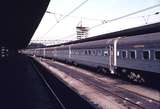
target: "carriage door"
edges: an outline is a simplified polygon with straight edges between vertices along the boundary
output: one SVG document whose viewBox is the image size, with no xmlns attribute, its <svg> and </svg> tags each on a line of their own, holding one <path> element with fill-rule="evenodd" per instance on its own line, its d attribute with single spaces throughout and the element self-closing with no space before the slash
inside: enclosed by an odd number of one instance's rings
<svg viewBox="0 0 160 109">
<path fill-rule="evenodd" d="M 112 74 L 114 74 L 114 45 L 113 44 L 109 44 L 109 68 Z M 112 41 L 111 40 L 111 42 L 112 42 Z"/>
<path fill-rule="evenodd" d="M 115 67 L 117 67 L 117 55 L 120 55 L 116 53 L 118 53 L 117 50 L 117 46 L 118 42 L 121 37 L 117 37 L 119 38 L 112 39 L 109 43 L 109 68 L 112 74 L 116 73 L 115 72 L 114 68 L 115 70 Z"/>
</svg>

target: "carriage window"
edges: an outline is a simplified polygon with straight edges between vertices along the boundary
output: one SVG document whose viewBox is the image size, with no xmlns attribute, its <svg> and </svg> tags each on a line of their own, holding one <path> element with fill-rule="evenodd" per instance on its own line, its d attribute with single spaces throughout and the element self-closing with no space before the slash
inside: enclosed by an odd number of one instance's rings
<svg viewBox="0 0 160 109">
<path fill-rule="evenodd" d="M 73 54 L 74 54 L 74 51 L 72 49 L 70 53 Z"/>
<path fill-rule="evenodd" d="M 127 51 L 122 51 L 122 58 L 127 58 Z"/>
<path fill-rule="evenodd" d="M 155 58 L 156 60 L 160 60 L 160 51 L 155 51 Z"/>
<path fill-rule="evenodd" d="M 150 58 L 150 52 L 148 51 L 143 51 L 143 59 L 145 60 L 149 60 Z"/>
<path fill-rule="evenodd" d="M 130 51 L 130 58 L 132 59 L 136 59 L 136 51 Z"/>
<path fill-rule="evenodd" d="M 84 55 L 85 53 L 85 51 L 83 50 L 81 50 L 81 55 Z"/>
<path fill-rule="evenodd" d="M 108 51 L 104 51 L 104 56 L 107 56 L 108 55 Z"/>
<path fill-rule="evenodd" d="M 79 51 L 77 49 L 76 51 L 76 55 L 79 55 Z"/>
<path fill-rule="evenodd" d="M 92 50 L 92 54 L 95 55 L 96 55 L 96 50 Z"/>
<path fill-rule="evenodd" d="M 119 50 L 118 52 L 117 50 L 117 56 L 121 55 L 120 54 Z"/>
<path fill-rule="evenodd" d="M 97 51 L 97 55 L 100 56 L 102 55 L 102 50 L 98 49 Z"/>
<path fill-rule="evenodd" d="M 87 50 L 85 50 L 85 55 L 87 55 Z"/>
<path fill-rule="evenodd" d="M 77 55 L 80 55 L 80 51 L 78 49 L 77 51 Z"/>
<path fill-rule="evenodd" d="M 76 53 L 78 56 L 80 53 L 80 51 L 78 49 Z"/>
<path fill-rule="evenodd" d="M 91 50 L 88 50 L 88 55 L 91 55 Z"/>
</svg>

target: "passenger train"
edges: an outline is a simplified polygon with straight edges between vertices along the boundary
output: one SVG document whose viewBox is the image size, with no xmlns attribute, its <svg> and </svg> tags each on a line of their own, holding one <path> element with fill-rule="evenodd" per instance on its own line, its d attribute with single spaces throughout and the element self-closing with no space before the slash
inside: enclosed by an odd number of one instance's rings
<svg viewBox="0 0 160 109">
<path fill-rule="evenodd" d="M 60 60 L 76 64 L 80 64 L 95 68 L 100 69 L 111 74 L 120 76 L 128 78 L 131 80 L 138 82 L 145 82 L 149 80 L 151 81 L 156 80 L 160 80 L 160 32 L 155 32 L 151 33 L 147 33 L 130 36 L 123 36 L 111 38 L 106 38 L 98 40 L 86 41 L 82 42 L 70 43 L 54 46 L 46 47 L 47 48 L 28 49 L 23 52 L 26 54 L 30 54 L 47 58 L 51 58 L 56 60 Z"/>
</svg>

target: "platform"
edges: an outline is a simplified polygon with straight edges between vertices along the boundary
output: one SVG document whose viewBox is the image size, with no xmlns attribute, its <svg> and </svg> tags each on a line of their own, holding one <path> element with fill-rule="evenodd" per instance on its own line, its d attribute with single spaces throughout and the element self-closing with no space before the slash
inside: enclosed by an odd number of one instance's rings
<svg viewBox="0 0 160 109">
<path fill-rule="evenodd" d="M 17 55 L 3 59 L 1 59 L 0 64 L 0 70 L 1 74 L 0 79 L 1 80 L 0 84 L 1 88 L 0 99 L 0 108 L 5 109 L 49 109 L 53 108 L 60 109 L 61 109 L 59 103 L 53 98 L 52 97 L 49 92 L 48 89 L 45 88 L 43 81 L 41 81 L 37 74 L 29 62 L 27 57 L 20 55 Z"/>
</svg>

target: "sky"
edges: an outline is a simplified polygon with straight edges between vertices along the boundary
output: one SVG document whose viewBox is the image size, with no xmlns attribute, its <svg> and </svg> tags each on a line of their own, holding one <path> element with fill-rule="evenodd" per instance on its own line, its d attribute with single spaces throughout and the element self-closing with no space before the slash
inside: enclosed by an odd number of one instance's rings
<svg viewBox="0 0 160 109">
<path fill-rule="evenodd" d="M 160 0 L 87 0 L 89 1 L 83 0 L 51 0 L 47 10 L 48 11 L 53 13 L 45 13 L 45 14 L 43 18 L 32 39 L 33 40 L 75 40 L 76 38 L 76 28 L 81 21 L 82 26 L 88 27 L 90 29 L 88 37 L 96 36 L 102 34 L 108 33 L 125 29 L 153 23 L 160 22 L 160 14 L 155 14 L 156 12 L 160 12 L 160 6 L 140 13 L 114 21 L 109 21 L 111 20 L 143 9 L 156 5 L 160 4 Z M 84 1 L 86 1 L 84 4 L 68 16 L 66 16 L 62 21 L 61 19 L 66 15 L 72 11 Z M 92 28 L 96 25 L 98 25 L 100 24 L 101 25 L 94 28 Z M 108 21 L 105 24 L 104 21 Z M 59 23 L 56 22 L 59 21 Z"/>
</svg>

